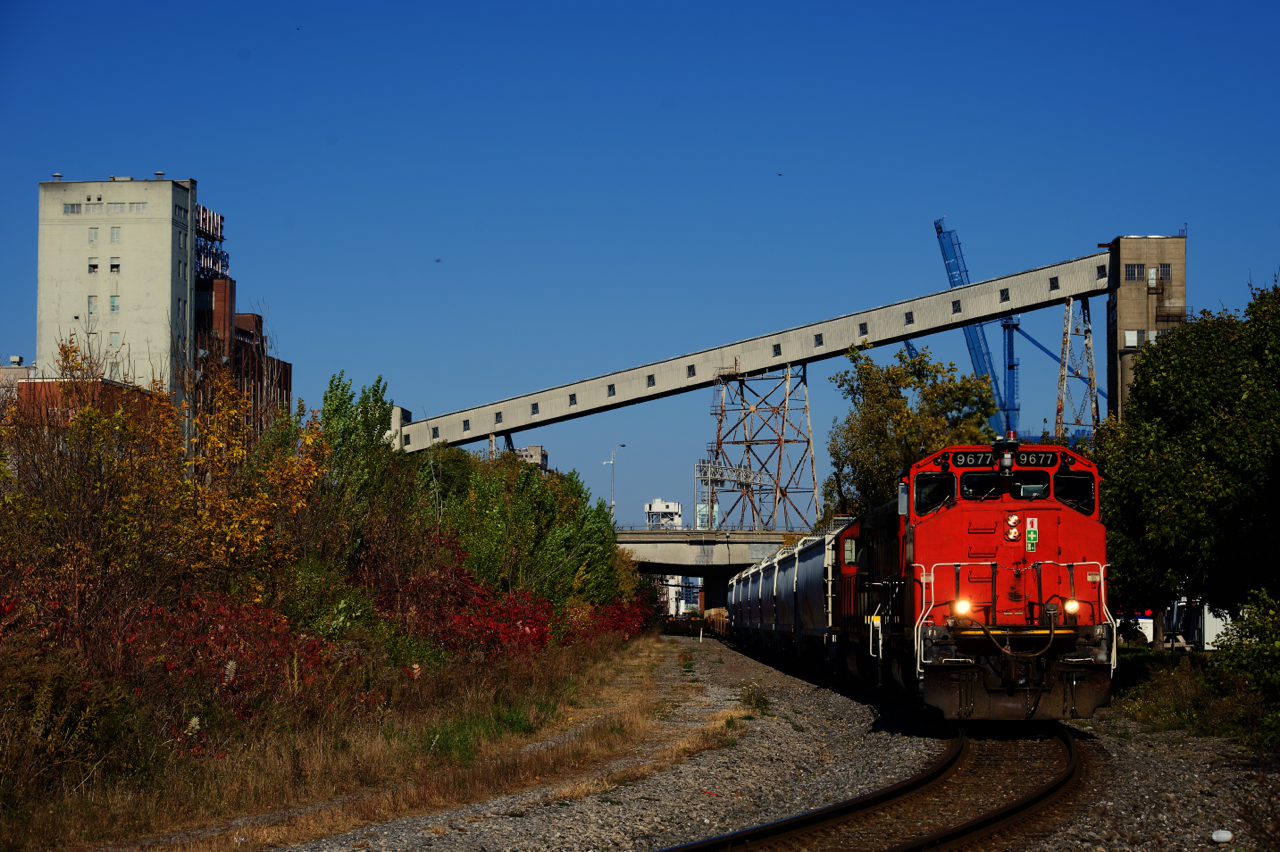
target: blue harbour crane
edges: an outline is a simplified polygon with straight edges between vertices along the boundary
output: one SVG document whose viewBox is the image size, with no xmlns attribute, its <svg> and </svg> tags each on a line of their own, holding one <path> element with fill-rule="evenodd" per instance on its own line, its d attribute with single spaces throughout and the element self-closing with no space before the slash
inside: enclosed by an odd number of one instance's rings
<svg viewBox="0 0 1280 852">
<path fill-rule="evenodd" d="M 1013 330 L 1019 325 L 1016 316 L 1002 320 L 1005 336 L 1008 395 L 1002 395 L 985 332 L 986 323 L 973 323 L 962 327 L 975 375 L 989 377 L 997 410 L 989 420 L 989 425 L 999 435 L 1016 430 L 1019 410 L 1016 373 L 1017 359 L 1013 357 Z M 934 223 L 951 289 L 971 284 L 956 230 L 944 230 L 944 219 L 938 219 Z"/>
<path fill-rule="evenodd" d="M 1017 432 L 1020 411 L 1018 367 L 1021 361 L 1015 356 L 1014 336 L 1018 333 L 1057 363 L 1061 358 L 1020 328 L 1020 316 L 1013 315 L 1000 320 L 1004 341 L 1005 384 L 1003 396 L 994 369 L 994 363 L 986 340 L 985 327 L 988 323 L 974 323 L 963 327 L 975 374 L 989 376 L 998 411 L 989 420 L 990 427 L 1000 435 L 1010 431 Z M 934 221 L 935 231 L 939 240 L 951 289 L 971 283 L 956 230 L 944 230 L 942 218 Z M 1070 376 L 1087 383 L 1089 378 L 1073 372 Z M 1098 388 L 1097 394 L 1106 400 L 1106 393 Z M 914 346 L 909 349 L 914 355 Z"/>
</svg>

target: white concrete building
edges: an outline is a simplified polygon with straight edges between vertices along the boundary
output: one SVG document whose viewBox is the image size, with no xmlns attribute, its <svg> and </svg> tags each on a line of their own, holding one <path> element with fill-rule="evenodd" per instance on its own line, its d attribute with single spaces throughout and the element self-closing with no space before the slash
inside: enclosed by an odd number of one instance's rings
<svg viewBox="0 0 1280 852">
<path fill-rule="evenodd" d="M 39 185 L 38 287 L 36 368 L 45 376 L 55 375 L 59 342 L 75 338 L 79 344 L 106 359 L 109 379 L 129 377 L 142 386 L 156 380 L 170 388 L 182 365 L 192 363 L 192 315 L 196 257 L 193 227 L 197 206 L 195 180 L 164 180 L 159 172 L 153 181 L 114 176 L 108 181 L 62 181 L 60 175 Z"/>
<path fill-rule="evenodd" d="M 654 501 L 645 504 L 646 528 L 650 530 L 659 530 L 664 529 L 677 530 L 682 529 L 682 508 L 680 503 L 663 500 L 657 497 Z"/>
</svg>

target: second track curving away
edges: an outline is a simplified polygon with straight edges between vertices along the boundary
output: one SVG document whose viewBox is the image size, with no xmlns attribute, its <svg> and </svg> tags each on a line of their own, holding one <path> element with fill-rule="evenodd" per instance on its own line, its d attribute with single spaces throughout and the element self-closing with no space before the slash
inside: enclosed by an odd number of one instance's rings
<svg viewBox="0 0 1280 852">
<path fill-rule="evenodd" d="M 1060 725 L 1012 732 L 1004 726 L 977 729 L 971 736 L 960 731 L 941 758 L 920 773 L 885 789 L 769 824 L 664 850 L 668 852 L 752 852 L 804 850 L 808 852 L 857 852 L 863 850 L 906 852 L 953 849 L 1021 820 L 1067 791 L 1082 774 L 1082 758 L 1068 729 Z"/>
</svg>

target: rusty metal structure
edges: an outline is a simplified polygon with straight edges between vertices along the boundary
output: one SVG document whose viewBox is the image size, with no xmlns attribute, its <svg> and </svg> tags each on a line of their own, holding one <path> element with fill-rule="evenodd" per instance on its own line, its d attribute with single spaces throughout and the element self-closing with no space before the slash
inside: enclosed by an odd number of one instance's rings
<svg viewBox="0 0 1280 852">
<path fill-rule="evenodd" d="M 1100 423 L 1099 408 L 1089 303 L 1087 298 L 1075 299 L 1069 296 L 1065 299 L 1062 347 L 1059 371 L 1057 404 L 1054 431 L 1056 436 L 1079 435 L 1090 436 Z M 1069 377 L 1082 379 L 1086 386 L 1082 398 L 1076 403 L 1068 382 Z"/>
<path fill-rule="evenodd" d="M 740 371 L 736 358 L 733 366 L 717 370 L 713 386 L 712 416 L 716 419 L 716 439 L 708 447 L 708 458 L 695 464 L 695 496 L 696 526 L 700 529 L 783 530 L 810 530 L 817 519 L 816 461 L 813 452 L 806 366 L 789 364 L 752 373 Z"/>
</svg>

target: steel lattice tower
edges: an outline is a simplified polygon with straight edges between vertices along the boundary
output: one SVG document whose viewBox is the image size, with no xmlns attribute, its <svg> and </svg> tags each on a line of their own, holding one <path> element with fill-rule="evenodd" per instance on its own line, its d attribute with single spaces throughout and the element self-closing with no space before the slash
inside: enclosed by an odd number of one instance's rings
<svg viewBox="0 0 1280 852">
<path fill-rule="evenodd" d="M 716 418 L 716 441 L 708 446 L 708 458 L 695 466 L 695 507 L 697 528 L 769 530 L 810 530 L 817 519 L 816 463 L 813 451 L 805 366 L 789 365 L 750 375 L 739 373 L 736 366 L 718 371 L 713 388 L 712 416 Z"/>
<path fill-rule="evenodd" d="M 1069 429 L 1091 436 L 1100 422 L 1089 305 L 1087 297 L 1076 300 L 1067 296 L 1064 307 L 1063 339 L 1058 384 L 1058 394 L 1054 433 L 1058 436 L 1067 436 Z M 1076 405 L 1067 380 L 1072 376 L 1086 381 L 1086 389 L 1080 402 Z M 1081 338 L 1081 344 L 1077 347 L 1076 338 Z M 1078 300 L 1079 310 L 1074 309 Z"/>
</svg>

